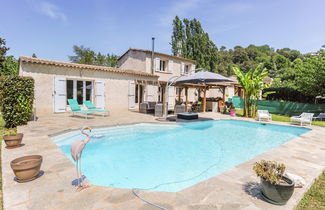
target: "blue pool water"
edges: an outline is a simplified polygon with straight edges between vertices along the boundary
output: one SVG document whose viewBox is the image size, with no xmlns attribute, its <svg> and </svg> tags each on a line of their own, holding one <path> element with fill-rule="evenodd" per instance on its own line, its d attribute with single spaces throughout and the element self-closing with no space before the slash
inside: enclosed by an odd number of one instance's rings
<svg viewBox="0 0 325 210">
<path fill-rule="evenodd" d="M 159 191 L 175 192 L 217 175 L 264 152 L 276 147 L 310 130 L 303 128 L 256 123 L 232 120 L 219 120 L 217 121 L 210 121 L 168 125 L 164 124 L 140 124 L 94 129 L 91 134 L 92 138 L 85 148 L 82 157 L 82 170 L 85 176 L 95 185 L 110 186 L 121 188 L 138 188 Z M 83 135 L 76 132 L 55 137 L 55 142 L 72 161 L 70 154 L 70 144 L 74 141 L 84 139 Z"/>
</svg>

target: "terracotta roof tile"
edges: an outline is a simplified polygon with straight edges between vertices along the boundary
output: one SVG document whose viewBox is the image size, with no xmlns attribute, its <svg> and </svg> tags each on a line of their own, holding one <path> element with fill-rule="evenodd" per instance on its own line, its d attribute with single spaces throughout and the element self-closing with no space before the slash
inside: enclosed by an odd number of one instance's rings
<svg viewBox="0 0 325 210">
<path fill-rule="evenodd" d="M 50 65 L 62 67 L 78 68 L 85 69 L 103 71 L 111 72 L 115 73 L 126 74 L 143 76 L 154 77 L 158 77 L 157 75 L 153 75 L 149 73 L 133 70 L 123 69 L 110 67 L 93 65 L 82 64 L 65 62 L 56 61 L 29 57 L 21 56 L 19 57 L 20 61 L 20 62 L 27 63 L 37 64 Z"/>
<path fill-rule="evenodd" d="M 172 55 L 162 53 L 158 52 L 154 52 L 155 55 L 165 56 L 166 57 L 173 58 L 177 60 L 179 60 L 186 61 L 191 63 L 195 63 L 195 61 L 190 59 L 185 58 Z M 118 58 L 118 60 L 119 60 L 130 51 L 137 51 L 151 54 L 152 52 L 151 50 L 147 50 L 134 48 L 131 48 L 127 50 L 123 55 Z"/>
</svg>

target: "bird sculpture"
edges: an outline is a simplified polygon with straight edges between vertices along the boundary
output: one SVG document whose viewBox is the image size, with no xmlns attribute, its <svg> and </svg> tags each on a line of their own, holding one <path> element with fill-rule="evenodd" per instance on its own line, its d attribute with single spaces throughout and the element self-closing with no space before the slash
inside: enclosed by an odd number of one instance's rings
<svg viewBox="0 0 325 210">
<path fill-rule="evenodd" d="M 91 128 L 87 127 L 89 126 L 85 126 L 81 129 L 81 133 L 87 137 L 83 140 L 76 141 L 71 144 L 71 155 L 73 159 L 76 163 L 77 177 L 77 190 L 81 190 L 88 186 L 83 184 L 83 178 L 81 170 L 81 160 L 82 152 L 86 145 L 90 140 L 90 136 L 89 134 L 85 132 L 85 130 L 89 130 L 91 133 Z"/>
</svg>

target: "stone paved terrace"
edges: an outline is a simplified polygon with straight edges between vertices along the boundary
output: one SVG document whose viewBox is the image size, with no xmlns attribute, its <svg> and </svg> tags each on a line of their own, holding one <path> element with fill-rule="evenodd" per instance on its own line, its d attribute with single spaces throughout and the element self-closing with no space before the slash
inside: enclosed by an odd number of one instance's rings
<svg viewBox="0 0 325 210">
<path fill-rule="evenodd" d="M 2 143 L 3 196 L 5 209 L 30 209 L 34 210 L 41 209 L 137 209 L 143 210 L 155 209 L 134 196 L 131 190 L 97 186 L 92 186 L 80 192 L 75 192 L 75 187 L 70 184 L 76 177 L 75 166 L 52 141 L 48 136 L 59 132 L 81 128 L 84 125 L 95 126 L 104 126 L 142 122 L 157 122 L 153 116 L 131 112 L 122 113 L 113 113 L 108 117 L 96 117 L 88 120 L 76 117 L 71 117 L 67 114 L 57 114 L 41 118 L 35 122 L 31 122 L 26 126 L 19 127 L 19 131 L 25 134 L 23 141 L 24 146 L 16 149 L 6 149 Z M 247 209 L 293 209 L 313 181 L 325 169 L 325 128 L 311 126 L 312 130 L 274 149 L 257 156 L 253 159 L 228 170 L 221 174 L 178 192 L 158 192 L 144 191 L 138 192 L 142 197 L 150 201 L 158 204 L 168 209 Z M 262 201 L 257 189 L 259 180 L 252 170 L 253 163 L 261 159 L 270 159 L 287 163 L 287 171 L 302 176 L 308 184 L 303 188 L 296 188 L 293 196 L 285 206 L 275 206 Z M 14 176 L 10 166 L 10 161 L 18 157 L 32 154 L 39 154 L 43 156 L 42 169 L 45 174 L 32 182 L 24 183 L 18 183 L 14 181 Z M 229 116 L 213 113 L 200 114 L 200 117 L 217 119 L 230 118 Z M 243 118 L 233 117 L 232 119 L 244 120 Z M 288 125 L 287 123 L 272 123 Z"/>
</svg>

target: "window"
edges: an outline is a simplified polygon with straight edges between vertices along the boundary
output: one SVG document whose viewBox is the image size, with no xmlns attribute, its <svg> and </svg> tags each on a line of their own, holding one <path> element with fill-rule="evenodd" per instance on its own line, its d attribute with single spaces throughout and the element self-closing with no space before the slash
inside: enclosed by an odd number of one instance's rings
<svg viewBox="0 0 325 210">
<path fill-rule="evenodd" d="M 78 104 L 83 104 L 83 81 L 77 81 L 77 98 Z"/>
<path fill-rule="evenodd" d="M 135 87 L 135 103 L 142 103 L 143 93 L 143 86 L 139 84 L 138 83 Z"/>
<path fill-rule="evenodd" d="M 165 72 L 166 70 L 166 61 L 162 60 L 160 60 L 160 63 L 159 70 Z"/>
<path fill-rule="evenodd" d="M 73 95 L 73 80 L 67 80 L 67 99 L 73 99 L 74 98 Z M 67 103 L 68 105 L 68 102 Z"/>
<path fill-rule="evenodd" d="M 93 83 L 92 81 L 73 80 L 67 80 L 67 99 L 76 99 L 79 105 L 83 104 L 83 101 L 88 100 L 92 101 Z"/>
<path fill-rule="evenodd" d="M 93 86 L 92 88 L 92 83 L 93 82 L 89 81 L 84 82 L 86 83 L 86 100 L 91 100 L 92 92 Z"/>
<path fill-rule="evenodd" d="M 190 69 L 190 65 L 184 65 L 184 74 L 188 74 Z"/>
<path fill-rule="evenodd" d="M 138 91 L 139 91 L 138 88 L 139 90 L 139 85 L 136 85 L 135 88 L 135 103 L 138 103 L 139 99 L 138 101 L 139 96 Z"/>
<path fill-rule="evenodd" d="M 166 86 L 160 86 L 162 87 L 158 87 L 158 93 L 159 91 L 158 96 L 158 102 L 161 103 L 164 101 L 165 87 Z"/>
</svg>

